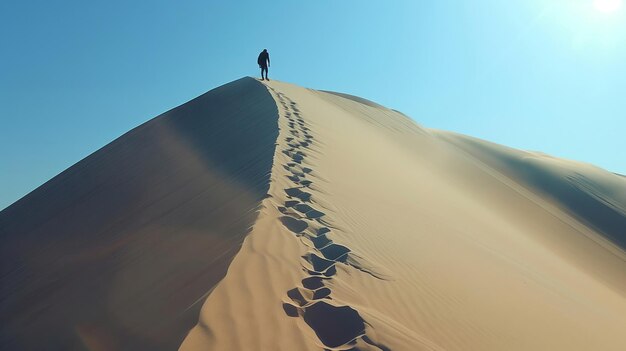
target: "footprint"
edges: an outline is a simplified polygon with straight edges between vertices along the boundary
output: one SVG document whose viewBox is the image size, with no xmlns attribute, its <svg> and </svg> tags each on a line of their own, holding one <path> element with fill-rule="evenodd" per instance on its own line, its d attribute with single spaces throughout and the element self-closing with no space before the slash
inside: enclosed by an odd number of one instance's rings
<svg viewBox="0 0 626 351">
<path fill-rule="evenodd" d="M 331 292 L 332 291 L 328 288 L 326 286 L 315 291 L 314 292 L 312 299 L 314 300 L 318 300 L 329 296 Z"/>
<path fill-rule="evenodd" d="M 314 209 L 310 206 L 306 204 L 299 204 L 294 206 L 294 208 L 298 211 L 305 214 L 306 213 L 313 210 Z"/>
<path fill-rule="evenodd" d="M 332 244 L 332 241 L 326 237 L 325 233 L 324 235 L 319 236 L 315 237 L 311 237 L 310 239 L 313 243 L 313 244 L 317 249 L 321 249 L 329 245 L 330 244 Z"/>
<path fill-rule="evenodd" d="M 311 196 L 311 194 L 303 191 L 298 188 L 287 188 L 289 189 L 285 189 L 285 192 L 288 196 L 297 198 L 301 200 L 303 202 L 310 202 Z"/>
<path fill-rule="evenodd" d="M 331 277 L 337 274 L 336 266 L 334 265 L 330 267 L 322 274 L 327 277 Z"/>
<path fill-rule="evenodd" d="M 313 270 L 317 272 L 322 273 L 335 264 L 335 262 L 318 256 L 316 254 L 310 253 L 302 257 L 304 257 L 313 267 Z"/>
<path fill-rule="evenodd" d="M 297 317 L 299 316 L 298 309 L 296 306 L 286 303 L 283 303 L 282 305 L 285 312 L 287 316 L 292 317 Z"/>
<path fill-rule="evenodd" d="M 335 348 L 348 343 L 365 334 L 365 326 L 364 321 L 357 311 L 348 306 L 343 306 L 337 307 L 325 302 L 321 301 L 304 308 L 304 320 L 314 331 L 320 340 L 326 347 Z"/>
<path fill-rule="evenodd" d="M 304 231 L 304 230 L 308 228 L 308 223 L 302 220 L 299 220 L 290 216 L 283 216 L 279 219 L 286 228 L 295 233 L 300 233 Z"/>
<path fill-rule="evenodd" d="M 287 292 L 287 296 L 294 302 L 299 306 L 303 306 L 307 304 L 307 300 L 304 297 L 301 292 L 298 288 L 293 288 Z"/>
<path fill-rule="evenodd" d="M 347 254 L 352 251 L 344 246 L 332 243 L 332 244 L 326 246 L 322 249 L 319 249 L 325 258 L 331 260 L 341 262 L 346 262 L 347 258 Z"/>
<path fill-rule="evenodd" d="M 302 284 L 304 288 L 311 290 L 316 290 L 320 288 L 324 287 L 323 281 L 324 279 L 320 277 L 307 277 L 302 280 Z"/>
<path fill-rule="evenodd" d="M 306 217 L 310 219 L 318 219 L 326 215 L 322 212 L 321 211 L 315 210 L 314 209 L 306 213 Z"/>
<path fill-rule="evenodd" d="M 295 205 L 300 203 L 299 201 L 291 200 L 285 202 L 285 207 L 289 208 L 295 206 Z"/>
<path fill-rule="evenodd" d="M 321 235 L 325 234 L 331 231 L 328 227 L 322 227 L 317 230 L 317 234 L 318 236 Z"/>
</svg>

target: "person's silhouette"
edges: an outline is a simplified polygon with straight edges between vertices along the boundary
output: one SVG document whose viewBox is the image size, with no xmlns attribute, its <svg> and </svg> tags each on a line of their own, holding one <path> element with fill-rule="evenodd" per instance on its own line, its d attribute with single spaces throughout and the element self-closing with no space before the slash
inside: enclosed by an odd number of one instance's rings
<svg viewBox="0 0 626 351">
<path fill-rule="evenodd" d="M 261 70 L 261 79 L 264 80 L 264 79 L 269 80 L 268 77 L 268 68 L 270 65 L 270 61 L 269 54 L 265 48 L 259 55 L 257 61 Z M 264 75 L 265 72 L 265 77 Z"/>
</svg>

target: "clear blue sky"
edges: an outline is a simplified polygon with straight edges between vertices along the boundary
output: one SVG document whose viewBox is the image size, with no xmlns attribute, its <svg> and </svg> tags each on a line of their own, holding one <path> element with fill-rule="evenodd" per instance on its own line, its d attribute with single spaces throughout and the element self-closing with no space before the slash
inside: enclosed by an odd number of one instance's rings
<svg viewBox="0 0 626 351">
<path fill-rule="evenodd" d="M 0 3 L 0 210 L 81 159 L 137 125 L 208 90 L 246 75 L 257 75 L 256 55 L 267 47 L 273 59 L 269 77 L 312 88 L 339 91 L 364 97 L 408 114 L 423 126 L 459 132 L 518 148 L 542 151 L 553 155 L 592 163 L 614 172 L 626 173 L 626 6 L 612 12 L 599 10 L 621 0 L 535 0 L 513 1 L 492 0 L 382 1 L 266 1 L 4 1 Z"/>
</svg>

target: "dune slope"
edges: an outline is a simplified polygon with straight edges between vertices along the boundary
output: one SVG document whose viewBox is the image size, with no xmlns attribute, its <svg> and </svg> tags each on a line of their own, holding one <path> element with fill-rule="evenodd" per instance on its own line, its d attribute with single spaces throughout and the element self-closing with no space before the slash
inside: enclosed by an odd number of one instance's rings
<svg viewBox="0 0 626 351">
<path fill-rule="evenodd" d="M 175 350 L 190 328 L 195 324 L 202 301 L 215 285 L 221 279 L 257 216 L 260 201 L 267 193 L 277 131 L 277 107 L 265 87 L 250 78 L 244 78 L 213 90 L 170 111 L 132 130 L 60 174 L 0 213 L 1 256 L 0 315 L 1 323 L 0 350 Z"/>
<path fill-rule="evenodd" d="M 603 219 L 587 211 L 572 211 L 572 206 L 608 206 L 597 211 L 613 211 L 624 206 L 625 179 L 604 171 L 566 161 L 568 173 L 551 162 L 537 165 L 537 177 L 529 178 L 520 164 L 529 154 L 478 141 L 483 149 L 473 148 L 466 137 L 422 128 L 402 114 L 363 99 L 343 94 L 320 92 L 275 81 L 265 83 L 279 106 L 279 132 L 269 191 L 254 226 L 224 278 L 204 303 L 198 323 L 182 344 L 180 350 L 500 350 L 620 350 L 626 347 L 622 326 L 626 325 L 626 259 L 615 232 L 603 230 Z M 588 189 L 610 189 L 597 194 L 604 199 L 586 205 L 569 193 L 573 188 L 540 187 L 538 180 L 568 183 L 570 173 L 586 178 Z M 618 226 L 624 216 L 607 219 Z"/>
</svg>

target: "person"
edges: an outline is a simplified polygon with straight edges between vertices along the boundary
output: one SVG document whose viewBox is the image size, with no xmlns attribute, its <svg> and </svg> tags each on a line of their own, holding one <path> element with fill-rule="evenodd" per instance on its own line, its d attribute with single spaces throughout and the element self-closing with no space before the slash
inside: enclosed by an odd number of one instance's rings
<svg viewBox="0 0 626 351">
<path fill-rule="evenodd" d="M 264 79 L 269 81 L 268 76 L 268 68 L 270 65 L 270 61 L 269 54 L 265 48 L 259 55 L 257 61 L 261 70 L 261 74 L 262 78 L 260 79 L 264 80 Z M 265 71 L 265 75 L 264 77 L 264 73 Z"/>
</svg>

